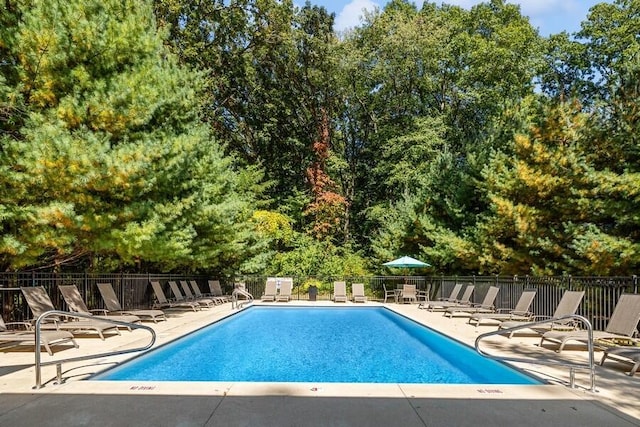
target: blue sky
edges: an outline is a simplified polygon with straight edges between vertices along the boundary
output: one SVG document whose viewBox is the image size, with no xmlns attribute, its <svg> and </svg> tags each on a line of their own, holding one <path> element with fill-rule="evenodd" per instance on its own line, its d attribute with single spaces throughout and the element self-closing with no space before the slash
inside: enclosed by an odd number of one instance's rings
<svg viewBox="0 0 640 427">
<path fill-rule="evenodd" d="M 586 19 L 589 8 L 598 3 L 605 2 L 601 0 L 510 0 L 507 2 L 520 4 L 521 12 L 530 18 L 532 25 L 539 29 L 541 35 L 546 36 L 564 31 L 571 33 L 580 30 L 580 23 Z M 363 9 L 372 10 L 376 7 L 381 8 L 386 4 L 387 0 L 310 0 L 311 4 L 325 7 L 328 11 L 336 14 L 335 29 L 339 31 L 359 24 Z M 443 3 L 461 6 L 468 9 L 472 6 L 482 2 L 478 0 L 449 0 Z M 420 7 L 424 1 L 418 0 L 413 2 Z M 295 0 L 296 4 L 303 5 L 305 0 Z M 443 1 L 434 1 L 439 5 Z M 612 0 L 605 1 L 611 4 Z"/>
</svg>

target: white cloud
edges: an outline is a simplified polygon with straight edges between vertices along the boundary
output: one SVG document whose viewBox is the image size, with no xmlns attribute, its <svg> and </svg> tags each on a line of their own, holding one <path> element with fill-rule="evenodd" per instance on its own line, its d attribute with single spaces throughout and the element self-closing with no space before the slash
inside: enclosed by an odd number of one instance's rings
<svg viewBox="0 0 640 427">
<path fill-rule="evenodd" d="M 583 3 L 591 4 L 595 1 L 582 2 L 581 0 L 507 0 L 507 3 L 515 4 L 519 4 L 523 14 L 528 15 L 545 14 L 555 12 L 566 13 L 564 12 L 582 11 L 585 7 Z M 466 9 L 469 9 L 473 6 L 486 1 L 476 0 L 447 0 L 443 1 L 437 1 L 436 3 L 441 4 L 445 3 L 447 4 L 460 6 Z"/>
<path fill-rule="evenodd" d="M 340 31 L 355 27 L 360 25 L 364 14 L 364 10 L 371 12 L 375 10 L 375 8 L 380 8 L 380 5 L 373 1 L 369 0 L 354 0 L 345 5 L 343 9 L 336 15 L 335 24 L 335 30 Z"/>
<path fill-rule="evenodd" d="M 522 14 L 534 17 L 540 14 L 562 13 L 570 13 L 582 10 L 583 6 L 579 5 L 580 2 L 575 0 L 539 0 L 535 1 L 511 1 L 510 3 L 520 4 Z"/>
<path fill-rule="evenodd" d="M 542 35 L 554 34 L 566 29 L 570 33 L 579 30 L 580 22 L 585 19 L 589 8 L 595 4 L 604 1 L 610 3 L 614 0 L 505 0 L 509 3 L 518 4 L 523 15 L 529 17 L 532 25 L 540 30 Z M 387 4 L 389 0 L 351 0 L 340 11 L 336 11 L 335 28 L 338 32 L 361 25 L 363 14 L 363 10 L 372 11 Z M 486 3 L 490 0 L 434 0 L 439 5 L 446 4 L 458 6 L 468 9 L 480 3 Z M 331 6 L 336 5 L 335 0 L 323 0 L 319 3 Z M 419 10 L 426 0 L 413 0 Z"/>
<path fill-rule="evenodd" d="M 552 11 L 569 11 L 574 9 L 579 0 L 511 0 L 506 3 L 518 4 L 520 5 L 522 13 L 526 15 L 542 13 L 548 13 Z M 484 1 L 479 0 L 446 0 L 436 2 L 440 4 L 444 3 L 452 5 L 456 5 L 468 9 Z"/>
<path fill-rule="evenodd" d="M 572 32 L 578 30 L 581 21 L 585 19 L 589 8 L 600 0 L 508 0 L 507 3 L 516 4 L 520 5 L 521 12 L 524 16 L 528 16 L 533 26 L 539 28 L 543 35 L 559 32 L 565 30 Z M 447 0 L 435 2 L 439 4 L 443 3 L 460 6 L 467 9 L 484 1 L 478 0 Z M 611 2 L 611 0 L 601 0 L 603 1 Z"/>
</svg>

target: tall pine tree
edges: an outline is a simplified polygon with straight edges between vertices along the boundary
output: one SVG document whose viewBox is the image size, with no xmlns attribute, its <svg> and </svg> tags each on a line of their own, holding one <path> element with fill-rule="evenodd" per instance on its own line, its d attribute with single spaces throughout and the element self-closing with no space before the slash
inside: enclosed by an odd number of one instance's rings
<svg viewBox="0 0 640 427">
<path fill-rule="evenodd" d="M 261 178 L 251 171 L 234 171 L 232 159 L 223 157 L 221 148 L 201 123 L 198 115 L 200 99 L 196 89 L 203 84 L 200 76 L 181 67 L 165 48 L 149 2 L 137 0 L 37 0 L 10 2 L 4 13 L 1 46 L 3 56 L 0 78 L 2 100 L 0 177 L 0 264 L 5 270 L 36 266 L 61 266 L 81 262 L 84 267 L 113 268 L 125 265 L 152 265 L 163 271 L 178 267 L 209 268 L 237 263 L 247 256 L 242 246 L 254 202 L 253 187 Z"/>
</svg>

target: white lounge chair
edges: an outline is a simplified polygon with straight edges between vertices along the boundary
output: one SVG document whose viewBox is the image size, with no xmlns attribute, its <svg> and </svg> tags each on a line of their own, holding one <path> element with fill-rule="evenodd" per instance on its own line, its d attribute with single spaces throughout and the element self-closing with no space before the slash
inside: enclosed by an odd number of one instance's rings
<svg viewBox="0 0 640 427">
<path fill-rule="evenodd" d="M 365 303 L 367 300 L 364 289 L 364 284 L 362 283 L 353 283 L 352 286 L 352 299 L 354 303 L 360 302 Z"/>
<path fill-rule="evenodd" d="M 290 301 L 292 295 L 293 281 L 292 279 L 285 279 L 281 281 L 279 293 L 275 297 L 275 301 L 280 302 L 286 302 Z"/>
<path fill-rule="evenodd" d="M 264 294 L 261 296 L 261 300 L 264 301 L 274 301 L 276 300 L 277 288 L 277 283 L 275 278 L 268 278 L 266 281 Z"/>
<path fill-rule="evenodd" d="M 346 282 L 342 281 L 335 281 L 334 284 L 334 299 L 333 297 L 334 302 L 346 302 L 348 298 L 347 296 L 346 287 Z"/>
</svg>

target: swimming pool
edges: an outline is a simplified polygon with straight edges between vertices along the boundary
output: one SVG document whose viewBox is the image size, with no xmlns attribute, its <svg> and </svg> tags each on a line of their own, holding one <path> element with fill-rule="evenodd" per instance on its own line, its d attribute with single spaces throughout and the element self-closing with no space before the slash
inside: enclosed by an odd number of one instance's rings
<svg viewBox="0 0 640 427">
<path fill-rule="evenodd" d="M 257 306 L 249 308 L 96 376 L 95 380 L 206 381 L 295 382 L 388 383 L 465 384 L 541 384 L 537 380 L 505 365 L 478 355 L 473 349 L 383 307 L 268 307 Z"/>
</svg>

